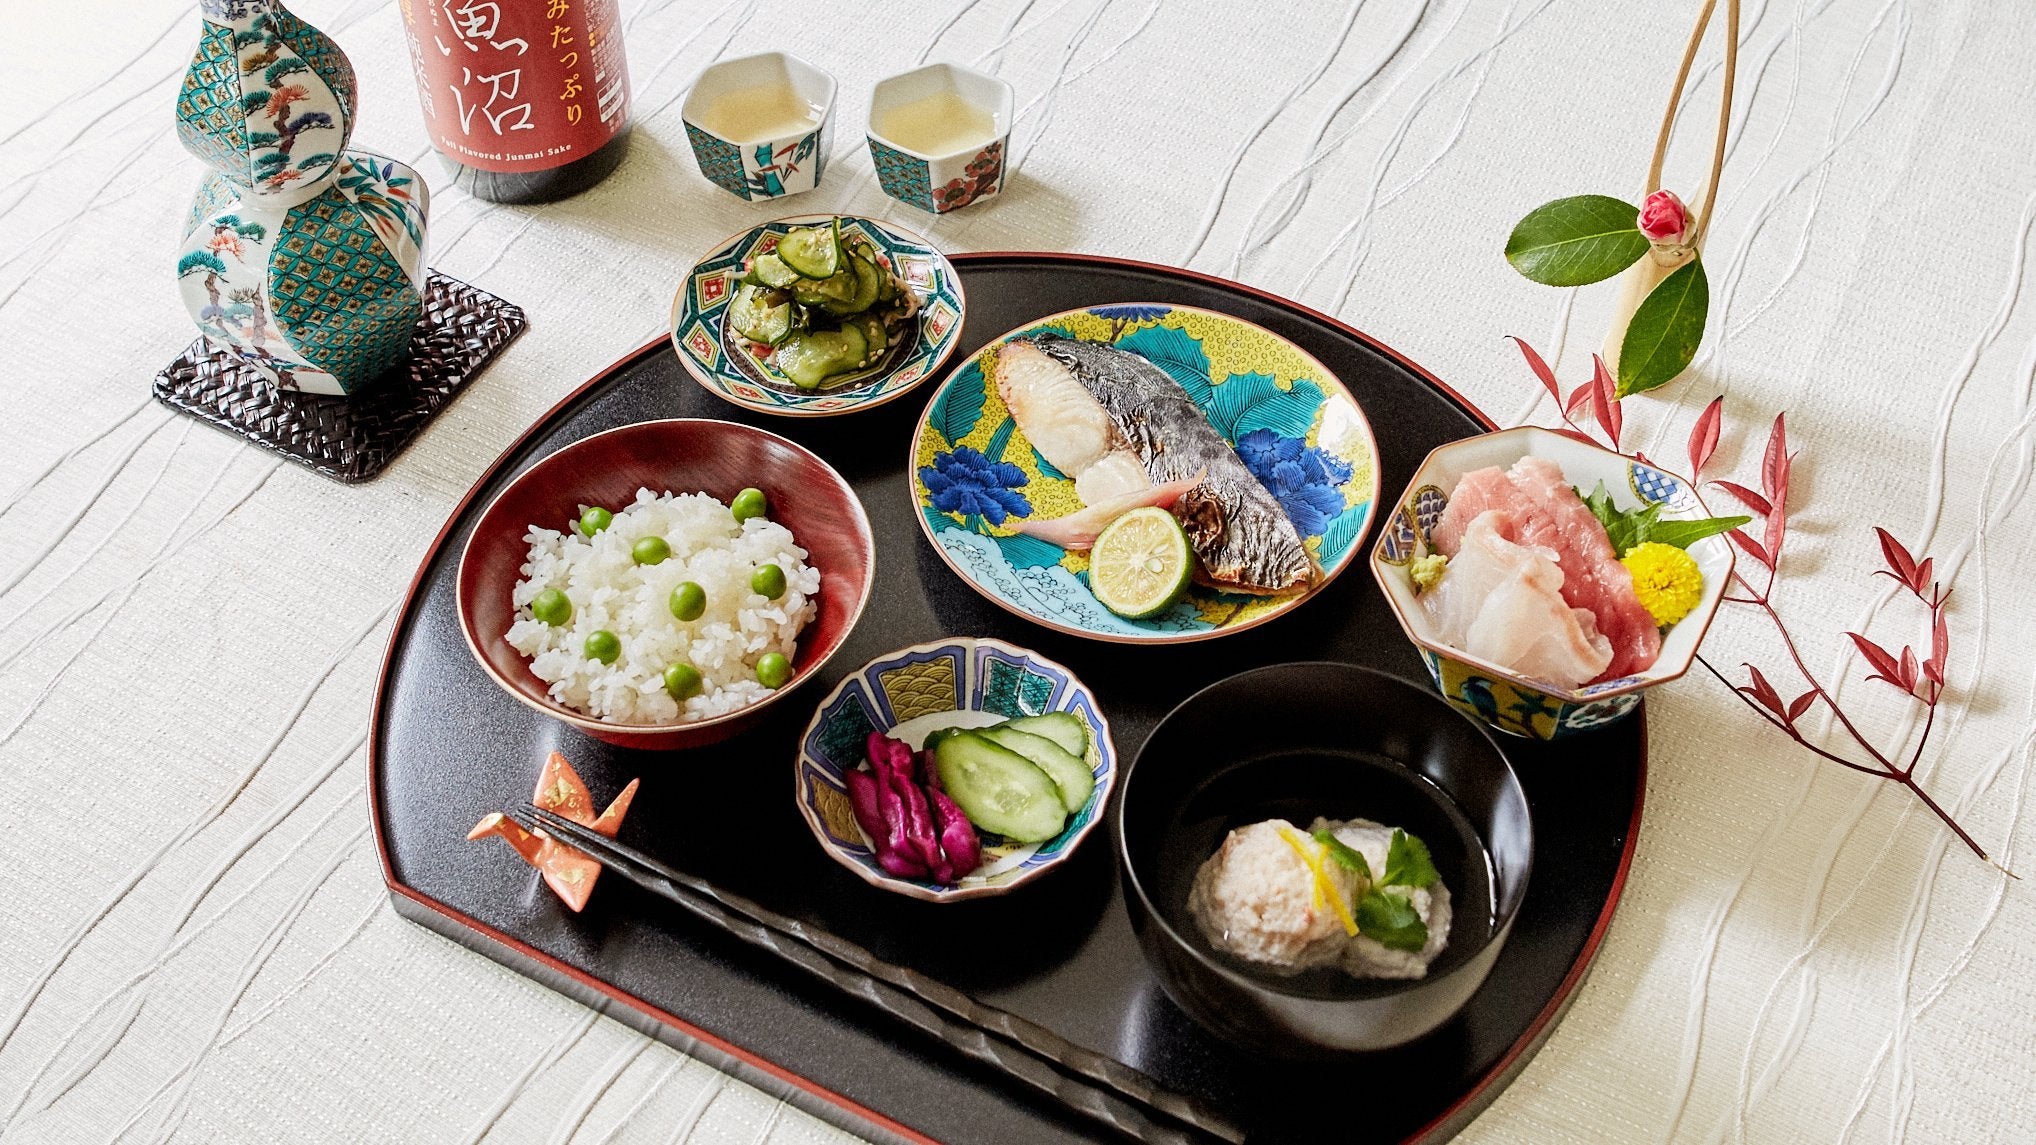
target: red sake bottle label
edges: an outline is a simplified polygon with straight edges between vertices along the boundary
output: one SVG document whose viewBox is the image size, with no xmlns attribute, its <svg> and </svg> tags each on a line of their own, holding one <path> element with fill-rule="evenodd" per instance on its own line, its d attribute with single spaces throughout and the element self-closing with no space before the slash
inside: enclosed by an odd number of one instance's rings
<svg viewBox="0 0 2036 1145">
<path fill-rule="evenodd" d="M 462 165 L 494 172 L 533 172 L 551 169 L 593 154 L 629 123 L 627 66 L 618 27 L 616 0 L 399 0 L 428 132 L 435 148 Z"/>
</svg>

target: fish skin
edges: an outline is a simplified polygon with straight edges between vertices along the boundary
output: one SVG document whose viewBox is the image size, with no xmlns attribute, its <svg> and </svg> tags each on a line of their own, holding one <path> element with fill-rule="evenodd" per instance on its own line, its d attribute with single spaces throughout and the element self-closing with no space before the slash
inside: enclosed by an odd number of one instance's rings
<svg viewBox="0 0 2036 1145">
<path fill-rule="evenodd" d="M 1140 355 L 1103 344 L 1043 333 L 1029 340 L 1064 367 L 1104 408 L 1157 485 L 1182 480 L 1206 469 L 1206 477 L 1173 507 L 1198 558 L 1196 580 L 1213 587 L 1247 594 L 1274 595 L 1309 588 L 1322 574 L 1288 515 L 1172 377 Z"/>
</svg>

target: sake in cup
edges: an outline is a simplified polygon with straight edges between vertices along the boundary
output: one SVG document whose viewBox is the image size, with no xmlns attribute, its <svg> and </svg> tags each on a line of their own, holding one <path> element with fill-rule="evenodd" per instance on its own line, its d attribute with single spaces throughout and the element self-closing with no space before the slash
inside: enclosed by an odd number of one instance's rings
<svg viewBox="0 0 2036 1145">
<path fill-rule="evenodd" d="M 827 151 L 827 128 L 837 86 L 831 75 L 787 53 L 773 51 L 714 63 L 698 76 L 682 107 L 682 117 L 700 169 L 711 182 L 746 200 L 766 200 L 813 190 L 820 183 Z"/>
<path fill-rule="evenodd" d="M 866 134 L 882 190 L 892 198 L 930 212 L 945 213 L 997 194 L 1002 189 L 1013 110 L 1013 88 L 1001 79 L 957 65 L 942 62 L 892 76 L 875 85 Z"/>
</svg>

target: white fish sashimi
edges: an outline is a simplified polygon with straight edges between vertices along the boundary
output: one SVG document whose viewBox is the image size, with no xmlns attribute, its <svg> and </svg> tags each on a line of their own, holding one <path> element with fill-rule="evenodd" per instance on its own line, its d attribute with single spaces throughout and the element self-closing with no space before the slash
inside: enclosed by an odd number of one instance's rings
<svg viewBox="0 0 2036 1145">
<path fill-rule="evenodd" d="M 1472 655 L 1562 688 L 1575 688 L 1603 673 L 1614 652 L 1589 610 L 1569 607 L 1561 595 L 1564 575 L 1552 550 L 1510 541 L 1513 522 L 1503 510 L 1488 510 L 1475 517 L 1463 532 L 1459 547 L 1438 584 L 1420 597 L 1421 606 L 1433 620 L 1438 638 Z"/>
</svg>

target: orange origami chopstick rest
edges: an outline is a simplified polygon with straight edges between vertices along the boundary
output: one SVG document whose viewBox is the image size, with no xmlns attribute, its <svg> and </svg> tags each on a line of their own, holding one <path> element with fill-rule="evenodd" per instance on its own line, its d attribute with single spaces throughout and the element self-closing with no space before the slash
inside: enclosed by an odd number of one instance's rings
<svg viewBox="0 0 2036 1145">
<path fill-rule="evenodd" d="M 528 831 L 499 812 L 484 816 L 466 836 L 471 840 L 491 835 L 499 836 L 530 864 L 569 908 L 576 912 L 584 908 L 602 868 L 600 864 L 580 851 L 555 840 L 542 831 Z M 550 753 L 537 781 L 531 803 L 611 838 L 615 837 L 640 782 L 634 778 L 597 818 L 594 814 L 591 796 L 580 776 L 560 753 Z"/>
</svg>

